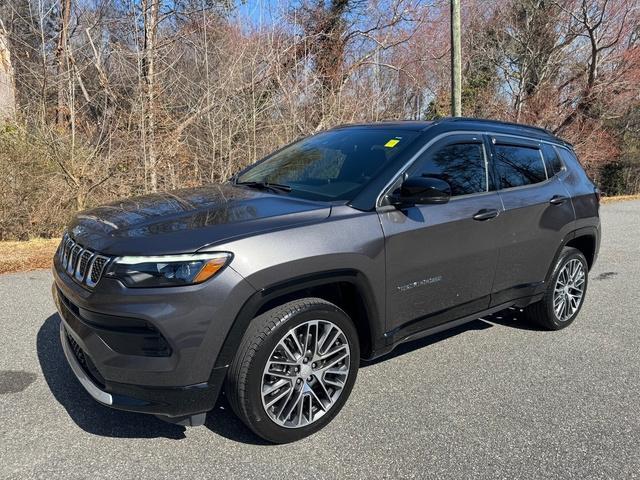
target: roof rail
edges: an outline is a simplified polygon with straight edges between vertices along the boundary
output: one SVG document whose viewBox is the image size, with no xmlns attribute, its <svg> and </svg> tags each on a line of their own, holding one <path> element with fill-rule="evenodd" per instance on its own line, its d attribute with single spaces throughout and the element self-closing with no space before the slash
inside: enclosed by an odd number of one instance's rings
<svg viewBox="0 0 640 480">
<path fill-rule="evenodd" d="M 553 137 L 556 136 L 550 131 L 542 127 L 535 126 L 522 124 L 511 122 L 496 120 L 486 119 L 467 117 L 446 117 L 440 120 L 442 122 L 446 122 L 465 121 L 483 123 L 494 124 L 498 124 L 515 127 L 533 129 L 544 133 Z"/>
</svg>

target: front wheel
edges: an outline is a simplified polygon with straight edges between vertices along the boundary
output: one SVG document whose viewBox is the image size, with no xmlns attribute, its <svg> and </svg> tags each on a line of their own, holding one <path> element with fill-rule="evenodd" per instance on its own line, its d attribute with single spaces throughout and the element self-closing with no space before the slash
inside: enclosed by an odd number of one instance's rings
<svg viewBox="0 0 640 480">
<path fill-rule="evenodd" d="M 356 378 L 360 356 L 357 332 L 350 318 L 337 306 L 318 298 L 306 298 L 290 302 L 266 312 L 253 320 L 246 332 L 228 374 L 226 392 L 233 410 L 249 428 L 264 439 L 276 443 L 286 443 L 306 437 L 320 430 L 334 418 L 347 400 Z"/>
<path fill-rule="evenodd" d="M 564 247 L 555 265 L 546 290 L 543 299 L 525 308 L 525 315 L 532 321 L 543 328 L 550 330 L 559 330 L 568 326 L 575 320 L 584 302 L 588 281 L 588 265 L 583 253 L 573 247 Z"/>
</svg>

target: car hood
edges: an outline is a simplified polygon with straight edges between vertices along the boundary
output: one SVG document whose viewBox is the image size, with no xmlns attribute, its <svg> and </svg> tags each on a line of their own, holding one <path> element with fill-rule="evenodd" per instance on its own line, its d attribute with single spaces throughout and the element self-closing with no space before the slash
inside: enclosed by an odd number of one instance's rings
<svg viewBox="0 0 640 480">
<path fill-rule="evenodd" d="M 141 196 L 115 202 L 75 214 L 67 230 L 80 245 L 108 255 L 154 255 L 192 252 L 227 241 L 232 238 L 257 234 L 267 231 L 322 220 L 330 214 L 330 207 L 326 203 L 316 202 L 225 184 L 221 184 Z"/>
</svg>

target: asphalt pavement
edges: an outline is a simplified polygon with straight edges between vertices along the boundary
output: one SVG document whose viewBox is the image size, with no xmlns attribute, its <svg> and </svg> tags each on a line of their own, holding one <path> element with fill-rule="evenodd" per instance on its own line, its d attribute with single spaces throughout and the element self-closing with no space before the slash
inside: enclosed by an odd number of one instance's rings
<svg viewBox="0 0 640 480">
<path fill-rule="evenodd" d="M 51 274 L 45 271 L 0 276 L 0 478 L 103 478 L 113 479 L 166 478 L 232 478 L 325 479 L 360 478 L 623 479 L 640 477 L 640 201 L 628 201 L 601 207 L 604 234 L 600 257 L 590 276 L 586 302 L 575 324 L 561 332 L 542 332 L 519 320 L 517 312 L 507 311 L 442 334 L 401 346 L 389 356 L 361 368 L 353 393 L 342 412 L 329 426 L 315 436 L 283 447 L 264 444 L 236 419 L 223 402 L 209 415 L 205 426 L 185 429 L 144 415 L 113 411 L 94 402 L 77 382 L 63 358 L 58 335 L 59 320 L 50 296 Z"/>
</svg>

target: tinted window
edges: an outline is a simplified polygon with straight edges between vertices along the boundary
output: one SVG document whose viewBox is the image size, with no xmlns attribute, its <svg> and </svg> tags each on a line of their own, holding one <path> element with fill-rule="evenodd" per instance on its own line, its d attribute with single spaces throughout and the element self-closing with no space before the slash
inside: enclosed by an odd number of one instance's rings
<svg viewBox="0 0 640 480">
<path fill-rule="evenodd" d="M 284 184 L 291 186 L 291 191 L 288 195 L 321 200 L 349 200 L 385 166 L 404 151 L 418 136 L 418 132 L 377 128 L 365 129 L 349 128 L 324 132 L 301 140 L 287 147 L 248 169 L 237 178 L 236 182 L 264 182 Z"/>
<path fill-rule="evenodd" d="M 564 161 L 566 163 L 570 164 L 573 162 L 579 163 L 574 153 L 565 148 L 562 148 L 558 147 L 556 149 L 559 154 Z"/>
<path fill-rule="evenodd" d="M 546 164 L 547 168 L 548 175 L 550 176 L 554 175 L 558 173 L 562 170 L 562 163 L 555 148 L 549 144 L 543 144 L 542 149 Z"/>
<path fill-rule="evenodd" d="M 537 183 L 546 180 L 546 173 L 540 150 L 533 148 L 517 146 L 503 145 L 495 145 L 496 154 L 495 161 L 495 165 L 499 183 L 502 188 L 508 188 Z"/>
<path fill-rule="evenodd" d="M 450 184 L 453 196 L 469 194 L 487 191 L 487 180 L 485 159 L 482 145 L 477 143 L 456 144 L 443 147 L 432 152 L 427 152 L 427 157 L 418 165 L 417 175 L 436 177 L 446 181 Z"/>
</svg>

